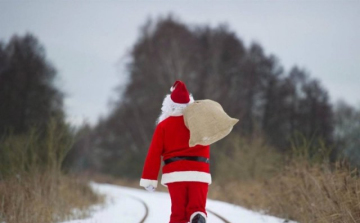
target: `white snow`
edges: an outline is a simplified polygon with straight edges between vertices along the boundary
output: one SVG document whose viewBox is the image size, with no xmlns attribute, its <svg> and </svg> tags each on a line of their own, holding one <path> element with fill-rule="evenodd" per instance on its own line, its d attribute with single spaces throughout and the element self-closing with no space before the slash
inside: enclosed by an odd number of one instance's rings
<svg viewBox="0 0 360 223">
<path fill-rule="evenodd" d="M 103 207 L 97 206 L 90 219 L 75 220 L 64 222 L 62 223 L 139 223 L 144 217 L 146 210 L 143 201 L 148 207 L 148 215 L 144 223 L 165 223 L 169 222 L 171 204 L 169 194 L 162 192 L 155 192 L 151 193 L 144 190 L 106 184 L 91 183 L 92 188 L 99 193 L 106 195 L 106 203 Z M 206 208 L 223 217 L 227 220 L 233 223 L 283 223 L 285 220 L 274 217 L 265 215 L 234 205 L 223 202 L 208 199 Z M 208 212 L 208 223 L 224 223 L 218 217 Z"/>
</svg>

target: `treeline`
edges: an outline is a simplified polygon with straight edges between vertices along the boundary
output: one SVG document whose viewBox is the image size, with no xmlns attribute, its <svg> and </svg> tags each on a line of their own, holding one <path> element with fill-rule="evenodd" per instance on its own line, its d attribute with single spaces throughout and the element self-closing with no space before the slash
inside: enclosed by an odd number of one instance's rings
<svg viewBox="0 0 360 223">
<path fill-rule="evenodd" d="M 0 136 L 7 132 L 11 132 L 15 134 L 20 134 L 26 132 L 35 125 L 40 128 L 44 128 L 51 117 L 55 117 L 61 121 L 64 121 L 63 102 L 63 93 L 55 86 L 56 72 L 55 68 L 46 58 L 45 51 L 43 47 L 34 36 L 30 34 L 23 36 L 13 36 L 8 43 L 0 42 Z"/>
<path fill-rule="evenodd" d="M 28 33 L 23 36 L 14 35 L 8 42 L 0 41 L 0 201 L 0 222 L 17 223 L 59 222 L 78 217 L 83 217 L 86 213 L 81 211 L 87 209 L 89 205 L 102 201 L 89 187 L 86 181 L 78 177 L 73 177 L 63 174 L 63 162 L 67 153 L 72 147 L 75 137 L 71 127 L 66 123 L 63 108 L 64 93 L 56 86 L 57 71 L 46 57 L 45 49 L 34 35 Z"/>
<path fill-rule="evenodd" d="M 284 154 L 291 149 L 291 143 L 294 138 L 303 138 L 313 142 L 309 156 L 315 155 L 323 145 L 333 146 L 337 143 L 334 134 L 334 112 L 326 89 L 304 69 L 295 66 L 288 71 L 284 70 L 276 56 L 266 55 L 259 43 L 253 43 L 247 47 L 239 37 L 225 25 L 212 28 L 208 26 L 188 26 L 170 17 L 156 21 L 148 20 L 141 30 L 140 35 L 129 55 L 131 61 L 126 65 L 130 81 L 119 98 L 109 116 L 101 120 L 94 129 L 85 126 L 82 140 L 78 142 L 73 153 L 73 159 L 81 154 L 82 163 L 76 162 L 78 169 L 91 169 L 125 177 L 139 177 L 155 125 L 155 121 L 159 114 L 163 98 L 175 80 L 180 79 L 184 81 L 195 99 L 211 99 L 219 102 L 230 116 L 241 119 L 235 127 L 232 134 L 237 134 L 247 138 L 264 137 L 266 143 L 273 146 Z M 336 149 L 329 155 L 334 159 L 336 155 Z"/>
<path fill-rule="evenodd" d="M 63 100 L 64 94 L 55 84 L 57 72 L 53 65 L 46 58 L 45 49 L 39 42 L 36 37 L 29 33 L 23 36 L 14 35 L 7 43 L 0 41 L 0 163 L 0 179 L 8 175 L 16 174 L 17 171 L 29 169 L 30 162 L 34 162 L 34 156 L 38 157 L 36 166 L 40 166 L 44 163 L 44 168 L 50 162 L 48 156 L 47 145 L 40 145 L 48 136 L 50 128 L 57 128 L 51 130 L 54 135 L 66 144 L 72 140 L 69 127 L 65 123 L 65 117 L 63 109 Z M 38 141 L 32 152 L 29 151 L 31 146 L 30 141 L 26 142 L 28 140 Z M 8 142 L 11 137 L 13 142 Z M 20 145 L 8 145 L 17 143 Z M 10 153 L 16 153 L 13 157 Z M 10 166 L 15 168 L 13 171 Z M 20 146 L 23 142 L 24 146 Z"/>
</svg>

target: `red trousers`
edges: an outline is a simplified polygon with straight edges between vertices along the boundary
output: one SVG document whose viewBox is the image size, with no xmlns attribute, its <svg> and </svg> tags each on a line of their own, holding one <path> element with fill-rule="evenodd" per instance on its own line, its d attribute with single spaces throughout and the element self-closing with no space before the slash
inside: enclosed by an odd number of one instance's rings
<svg viewBox="0 0 360 223">
<path fill-rule="evenodd" d="M 208 190 L 208 183 L 196 182 L 175 182 L 167 184 L 171 199 L 172 207 L 171 205 L 171 210 L 170 223 L 186 223 L 190 221 L 190 216 L 195 212 L 201 212 L 207 215 L 206 210 L 206 202 Z"/>
</svg>

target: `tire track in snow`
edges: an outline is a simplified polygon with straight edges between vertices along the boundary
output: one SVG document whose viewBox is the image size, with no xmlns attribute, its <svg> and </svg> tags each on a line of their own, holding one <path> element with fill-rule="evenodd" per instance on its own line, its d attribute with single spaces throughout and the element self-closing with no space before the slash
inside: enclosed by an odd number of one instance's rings
<svg viewBox="0 0 360 223">
<path fill-rule="evenodd" d="M 145 213 L 143 217 L 140 221 L 139 223 L 144 223 L 147 217 L 148 217 L 149 211 L 148 205 L 145 202 L 145 201 L 137 197 L 130 195 L 126 195 L 134 199 L 135 200 L 139 201 L 143 206 L 145 209 Z"/>
<path fill-rule="evenodd" d="M 143 206 L 145 209 L 145 213 L 143 217 L 140 221 L 139 223 L 144 223 L 148 216 L 149 212 L 149 208 L 145 201 L 137 197 L 131 195 L 127 195 L 130 197 L 135 200 L 139 201 Z M 231 222 L 227 220 L 223 217 L 217 213 L 209 209 L 206 209 L 207 211 L 208 212 L 215 216 L 221 220 L 225 223 L 231 223 Z"/>
<path fill-rule="evenodd" d="M 225 218 L 218 214 L 208 209 L 206 209 L 207 211 L 208 212 L 214 215 L 225 223 L 231 223 L 231 222 L 225 219 Z"/>
</svg>

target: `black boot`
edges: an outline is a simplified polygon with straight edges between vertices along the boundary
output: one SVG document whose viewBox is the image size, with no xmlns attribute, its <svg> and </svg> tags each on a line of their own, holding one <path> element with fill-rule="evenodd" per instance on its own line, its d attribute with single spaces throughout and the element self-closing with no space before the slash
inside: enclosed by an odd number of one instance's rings
<svg viewBox="0 0 360 223">
<path fill-rule="evenodd" d="M 191 223 L 206 223 L 206 219 L 200 214 L 196 214 L 192 220 Z"/>
</svg>

